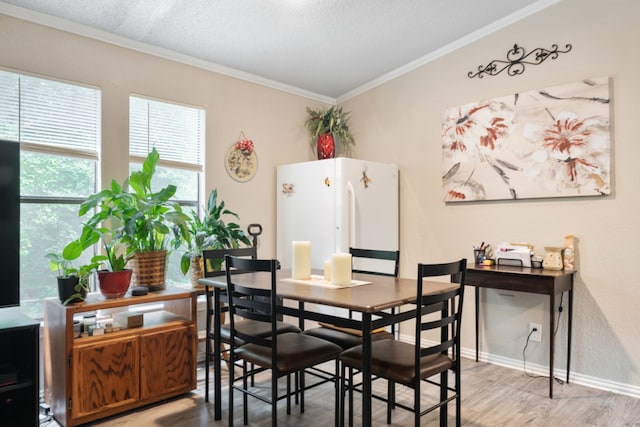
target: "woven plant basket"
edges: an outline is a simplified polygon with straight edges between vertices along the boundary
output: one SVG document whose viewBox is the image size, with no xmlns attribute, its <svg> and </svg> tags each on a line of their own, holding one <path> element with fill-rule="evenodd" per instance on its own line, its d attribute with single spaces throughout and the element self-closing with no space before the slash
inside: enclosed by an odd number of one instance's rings
<svg viewBox="0 0 640 427">
<path fill-rule="evenodd" d="M 134 286 L 141 286 L 148 287 L 150 291 L 160 290 L 165 289 L 166 285 L 165 281 L 166 273 L 167 251 L 157 251 L 153 252 L 145 252 L 137 253 L 131 261 L 133 272 L 133 282 Z"/>
<path fill-rule="evenodd" d="M 198 284 L 198 279 L 203 278 L 204 276 L 204 271 L 203 260 L 202 256 L 191 257 L 190 264 L 190 280 L 193 288 L 204 288 L 204 285 Z"/>
</svg>

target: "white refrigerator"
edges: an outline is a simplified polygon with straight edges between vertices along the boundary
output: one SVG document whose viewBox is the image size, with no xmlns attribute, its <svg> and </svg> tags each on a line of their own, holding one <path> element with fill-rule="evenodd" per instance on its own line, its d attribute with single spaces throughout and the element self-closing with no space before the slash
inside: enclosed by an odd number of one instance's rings
<svg viewBox="0 0 640 427">
<path fill-rule="evenodd" d="M 399 250 L 399 171 L 398 166 L 348 158 L 336 158 L 277 166 L 277 257 L 284 268 L 291 268 L 292 241 L 311 241 L 311 268 L 323 270 L 325 261 L 330 259 L 332 253 L 348 252 L 350 247 L 384 250 Z M 393 263 L 386 261 L 354 260 L 354 268 L 393 272 Z"/>
</svg>

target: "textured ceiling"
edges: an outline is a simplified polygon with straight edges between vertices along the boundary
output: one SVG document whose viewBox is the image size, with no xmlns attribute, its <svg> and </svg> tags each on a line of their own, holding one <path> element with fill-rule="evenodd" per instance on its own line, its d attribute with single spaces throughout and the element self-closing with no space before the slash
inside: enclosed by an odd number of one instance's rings
<svg viewBox="0 0 640 427">
<path fill-rule="evenodd" d="M 332 99 L 339 98 L 418 63 L 527 16 L 560 0 L 98 0 L 0 0 L 0 12 L 124 45 L 130 40 L 134 48 L 170 57 L 175 51 L 177 59 L 187 63 L 191 58 L 201 65 L 230 74 L 237 72 L 241 78 L 280 85 L 293 92 L 299 91 Z"/>
</svg>

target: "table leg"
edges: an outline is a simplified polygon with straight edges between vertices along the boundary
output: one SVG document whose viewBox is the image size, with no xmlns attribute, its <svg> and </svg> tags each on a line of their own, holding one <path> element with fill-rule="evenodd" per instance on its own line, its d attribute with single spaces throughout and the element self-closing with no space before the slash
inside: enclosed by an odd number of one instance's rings
<svg viewBox="0 0 640 427">
<path fill-rule="evenodd" d="M 362 425 L 365 427 L 370 427 L 372 424 L 371 415 L 372 417 L 372 390 L 371 357 L 371 347 L 372 343 L 371 336 L 371 313 L 363 313 L 362 317 L 363 345 L 362 378 L 363 389 L 362 398 Z"/>
<path fill-rule="evenodd" d="M 572 281 L 571 286 L 568 292 L 569 299 L 568 310 L 568 330 L 567 353 L 566 378 L 566 383 L 569 384 L 570 371 L 571 349 L 572 336 L 573 298 L 573 283 Z M 573 277 L 570 279 L 573 281 Z"/>
<path fill-rule="evenodd" d="M 479 342 L 478 344 L 479 336 L 479 297 L 480 287 L 476 286 L 475 287 L 475 343 L 475 359 L 477 363 L 479 359 Z"/>
<path fill-rule="evenodd" d="M 209 403 L 210 376 L 209 368 L 210 368 L 211 343 L 208 334 L 211 329 L 212 325 L 212 318 L 208 315 L 211 313 L 212 305 L 211 299 L 209 295 L 210 290 L 208 286 L 205 286 L 206 302 L 206 332 L 207 336 L 205 338 L 205 402 Z"/>
<path fill-rule="evenodd" d="M 550 353 L 549 366 L 549 398 L 553 398 L 553 392 L 554 370 L 554 341 L 555 319 L 554 306 L 555 308 L 555 293 L 552 291 L 550 295 L 550 305 L 549 309 L 550 317 L 549 326 L 550 324 L 549 333 L 549 342 L 550 340 L 549 349 Z"/>
<path fill-rule="evenodd" d="M 221 312 L 220 299 L 221 289 L 216 287 L 214 290 L 214 314 L 213 318 L 214 324 L 214 391 L 215 394 L 214 399 L 214 420 L 221 420 L 222 416 L 221 411 L 221 355 L 219 350 L 221 345 L 220 331 L 221 325 L 220 318 Z"/>
</svg>

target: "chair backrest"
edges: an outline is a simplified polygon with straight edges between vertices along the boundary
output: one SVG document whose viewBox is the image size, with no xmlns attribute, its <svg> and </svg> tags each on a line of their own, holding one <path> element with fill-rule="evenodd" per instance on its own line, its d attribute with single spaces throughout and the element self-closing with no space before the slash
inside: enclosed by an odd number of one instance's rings
<svg viewBox="0 0 640 427">
<path fill-rule="evenodd" d="M 203 250 L 202 254 L 203 258 L 204 277 L 216 277 L 225 275 L 225 269 L 222 268 L 225 259 L 225 255 L 229 255 L 237 257 L 243 257 L 257 259 L 257 246 L 248 247 L 231 249 L 233 248 Z"/>
<path fill-rule="evenodd" d="M 252 343 L 267 347 L 272 347 L 275 351 L 276 341 L 265 337 L 242 332 L 234 327 L 238 320 L 244 319 L 263 322 L 271 324 L 271 336 L 277 336 L 277 323 L 276 273 L 278 262 L 274 259 L 250 259 L 235 257 L 227 255 L 225 258 L 227 287 L 229 311 L 229 323 L 231 334 L 231 342 L 240 341 L 246 343 Z M 253 272 L 269 272 L 271 276 L 271 285 L 269 289 L 251 287 L 242 283 L 247 279 L 245 274 L 234 274 L 234 272 L 248 273 Z"/>
<path fill-rule="evenodd" d="M 416 363 L 419 358 L 439 353 L 449 354 L 455 364 L 459 353 L 460 329 L 466 269 L 466 258 L 455 262 L 439 264 L 418 264 L 417 295 L 416 301 L 419 301 L 419 308 L 416 312 L 415 332 L 416 342 Z M 442 276 L 449 276 L 452 283 L 456 282 L 461 284 L 458 288 L 452 291 L 434 295 L 423 296 L 423 279 L 439 277 Z M 440 329 L 440 342 L 423 347 L 421 345 L 422 332 Z M 435 320 L 432 313 L 438 313 Z M 417 363 L 418 369 L 421 364 Z"/>
<path fill-rule="evenodd" d="M 352 256 L 353 269 L 351 270 L 355 273 L 364 273 L 381 275 L 386 276 L 398 277 L 399 269 L 399 251 L 379 250 L 356 248 L 350 248 L 349 251 Z"/>
</svg>

